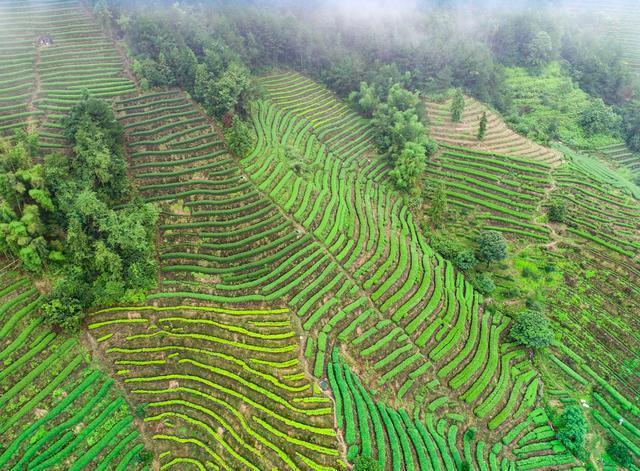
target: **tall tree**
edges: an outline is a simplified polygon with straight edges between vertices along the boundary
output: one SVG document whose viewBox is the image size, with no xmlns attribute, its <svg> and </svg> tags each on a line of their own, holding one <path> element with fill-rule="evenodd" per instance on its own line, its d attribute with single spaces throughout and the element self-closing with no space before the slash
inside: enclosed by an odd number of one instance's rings
<svg viewBox="0 0 640 471">
<path fill-rule="evenodd" d="M 451 118 L 453 122 L 460 122 L 464 111 L 465 103 L 464 96 L 461 90 L 459 88 L 455 90 L 451 105 Z"/>
<path fill-rule="evenodd" d="M 483 111 L 479 121 L 479 127 L 477 136 L 478 140 L 483 140 L 485 136 L 487 128 L 487 116 L 486 112 Z"/>
<path fill-rule="evenodd" d="M 486 262 L 487 267 L 493 262 L 502 260 L 507 257 L 507 243 L 506 241 L 500 232 L 490 230 L 486 230 L 481 232 L 478 242 L 478 249 L 476 255 L 479 260 Z"/>
<path fill-rule="evenodd" d="M 432 187 L 430 198 L 430 207 L 428 213 L 432 224 L 435 228 L 439 228 L 448 209 L 448 203 L 445 183 L 442 181 L 437 181 Z"/>
</svg>

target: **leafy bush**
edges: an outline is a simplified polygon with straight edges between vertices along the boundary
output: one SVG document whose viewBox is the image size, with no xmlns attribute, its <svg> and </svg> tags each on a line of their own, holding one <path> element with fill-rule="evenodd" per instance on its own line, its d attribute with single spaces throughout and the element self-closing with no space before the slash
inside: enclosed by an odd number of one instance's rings
<svg viewBox="0 0 640 471">
<path fill-rule="evenodd" d="M 354 471 L 381 471 L 379 464 L 377 461 L 368 456 L 357 456 L 354 462 Z"/>
<path fill-rule="evenodd" d="M 456 89 L 452 100 L 451 107 L 451 120 L 454 122 L 458 122 L 461 120 L 465 105 L 464 96 L 460 89 Z"/>
<path fill-rule="evenodd" d="M 549 321 L 544 314 L 536 310 L 529 309 L 520 313 L 516 319 L 510 333 L 512 338 L 524 346 L 532 348 L 542 348 L 547 346 L 553 341 L 553 332 Z"/>
<path fill-rule="evenodd" d="M 507 257 L 507 243 L 501 233 L 496 231 L 482 231 L 478 240 L 478 248 L 476 255 L 479 260 L 486 262 L 487 266 L 492 262 L 502 260 Z"/>
<path fill-rule="evenodd" d="M 487 295 L 491 294 L 495 289 L 495 284 L 492 278 L 489 274 L 485 273 L 481 273 L 472 278 L 472 283 L 475 288 L 481 293 Z"/>
<path fill-rule="evenodd" d="M 253 144 L 250 130 L 246 123 L 242 121 L 238 115 L 235 115 L 232 120 L 231 125 L 224 133 L 227 146 L 230 152 L 242 158 L 247 156 L 251 149 Z"/>
<path fill-rule="evenodd" d="M 585 440 L 588 429 L 587 422 L 581 407 L 576 405 L 566 407 L 559 419 L 557 435 L 558 439 L 575 455 L 580 458 L 584 458 L 586 454 L 584 448 Z"/>
<path fill-rule="evenodd" d="M 472 250 L 467 249 L 460 252 L 456 255 L 453 261 L 454 265 L 458 268 L 465 271 L 473 268 L 478 262 Z"/>
<path fill-rule="evenodd" d="M 559 223 L 564 223 L 566 219 L 567 211 L 567 207 L 565 201 L 557 200 L 552 202 L 548 209 L 548 218 L 550 222 Z"/>
<path fill-rule="evenodd" d="M 627 468 L 631 465 L 633 461 L 630 453 L 626 446 L 622 442 L 615 440 L 610 442 L 606 449 L 607 454 L 618 464 L 623 467 Z"/>
</svg>

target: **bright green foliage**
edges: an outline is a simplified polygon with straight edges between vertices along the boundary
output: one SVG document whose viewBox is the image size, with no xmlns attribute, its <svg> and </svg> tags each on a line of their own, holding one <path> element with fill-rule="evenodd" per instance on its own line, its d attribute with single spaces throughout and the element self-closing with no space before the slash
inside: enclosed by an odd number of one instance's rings
<svg viewBox="0 0 640 471">
<path fill-rule="evenodd" d="M 486 262 L 488 266 L 491 262 L 500 261 L 507 257 L 507 243 L 503 236 L 497 231 L 490 230 L 488 231 L 482 231 L 478 240 L 478 248 L 476 255 L 479 260 Z"/>
<path fill-rule="evenodd" d="M 361 82 L 359 91 L 353 91 L 349 96 L 349 100 L 358 111 L 363 115 L 367 117 L 372 117 L 380 100 L 376 94 L 375 86 L 367 84 L 366 82 Z"/>
<path fill-rule="evenodd" d="M 225 139 L 230 152 L 242 158 L 246 157 L 252 147 L 253 141 L 251 136 L 251 132 L 247 124 L 243 122 L 239 116 L 235 115 L 233 118 L 231 126 L 225 131 Z"/>
<path fill-rule="evenodd" d="M 431 186 L 429 194 L 430 206 L 428 213 L 432 223 L 436 228 L 440 226 L 447 211 L 448 207 L 448 203 L 445 183 L 442 181 L 438 181 L 433 185 Z"/>
<path fill-rule="evenodd" d="M 552 62 L 534 74 L 526 69 L 518 68 L 506 68 L 506 90 L 511 99 L 511 108 L 503 111 L 516 131 L 532 139 L 545 144 L 555 140 L 560 140 L 569 146 L 583 148 L 612 144 L 618 140 L 619 129 L 614 129 L 619 121 L 609 108 L 598 99 L 591 97 L 580 88 L 557 62 Z"/>
<path fill-rule="evenodd" d="M 52 217 L 54 206 L 45 182 L 43 165 L 34 165 L 33 160 L 38 151 L 37 135 L 28 135 L 19 131 L 16 135 L 16 143 L 12 145 L 5 141 L 0 141 L 0 250 L 19 258 L 26 269 L 34 272 L 40 270 L 47 259 L 51 249 L 50 243 L 47 239 L 51 237 L 46 227 L 47 220 Z"/>
<path fill-rule="evenodd" d="M 379 150 L 389 156 L 394 168 L 391 173 L 391 177 L 396 186 L 401 190 L 409 192 L 415 192 L 425 167 L 425 157 L 435 152 L 435 144 L 426 137 L 426 131 L 423 121 L 424 112 L 422 103 L 417 95 L 407 90 L 399 83 L 395 83 L 387 91 L 379 91 L 382 97 L 386 97 L 386 101 L 377 103 L 373 116 L 374 139 Z M 364 109 L 365 113 L 374 101 L 374 87 L 363 84 L 360 91 L 352 95 L 352 100 L 365 100 L 365 104 L 359 107 Z"/>
<path fill-rule="evenodd" d="M 621 124 L 621 117 L 615 113 L 611 107 L 606 105 L 600 97 L 591 101 L 587 107 L 579 114 L 579 123 L 589 137 L 598 134 L 616 134 Z"/>
<path fill-rule="evenodd" d="M 409 191 L 416 186 L 418 180 L 424 171 L 425 165 L 425 150 L 423 146 L 415 142 L 408 142 L 400 154 L 395 158 L 393 170 L 389 174 L 397 187 L 402 190 Z"/>
<path fill-rule="evenodd" d="M 585 453 L 584 447 L 586 435 L 588 431 L 587 422 L 581 407 L 576 405 L 567 406 L 559 419 L 557 435 L 558 439 L 573 453 L 579 457 L 583 457 Z"/>
<path fill-rule="evenodd" d="M 465 105 L 464 96 L 460 89 L 456 89 L 454 93 L 453 99 L 451 105 L 451 118 L 453 122 L 460 122 L 464 109 Z"/>
<path fill-rule="evenodd" d="M 525 310 L 518 315 L 510 332 L 512 337 L 521 344 L 527 347 L 538 349 L 548 346 L 553 341 L 553 332 L 549 321 L 543 313 L 535 310 Z"/>
<path fill-rule="evenodd" d="M 370 457 L 366 456 L 358 456 L 354 462 L 354 471 L 380 471 L 381 469 L 379 463 L 375 460 Z"/>
</svg>

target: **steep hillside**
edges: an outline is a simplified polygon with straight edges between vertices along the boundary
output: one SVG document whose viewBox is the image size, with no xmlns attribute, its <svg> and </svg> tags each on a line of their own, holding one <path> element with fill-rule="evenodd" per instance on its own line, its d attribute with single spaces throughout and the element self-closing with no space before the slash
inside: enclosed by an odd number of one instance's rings
<svg viewBox="0 0 640 471">
<path fill-rule="evenodd" d="M 430 122 L 430 133 L 439 142 L 493 153 L 525 158 L 531 161 L 536 161 L 554 166 L 559 165 L 563 156 L 557 151 L 544 147 L 521 136 L 508 127 L 500 117 L 472 97 L 465 97 L 465 106 L 459 122 L 453 122 L 451 118 L 451 99 L 438 102 L 432 101 L 426 104 Z M 483 113 L 487 113 L 487 127 L 486 134 L 482 139 L 478 139 L 479 122 Z"/>
<path fill-rule="evenodd" d="M 68 0 L 0 1 L 0 112 L 2 135 L 23 127 L 40 130 L 44 151 L 72 151 L 62 134 L 62 119 L 86 88 L 91 95 L 109 100 L 124 131 L 128 170 L 142 199 L 160 208 L 157 243 L 160 272 L 158 288 L 137 304 L 97 307 L 87 314 L 78 337 L 45 325 L 40 308 L 51 280 L 18 274 L 15 260 L 6 259 L 0 281 L 0 469 L 201 469 L 350 469 L 358 456 L 369 456 L 385 470 L 582 470 L 582 464 L 558 438 L 558 413 L 567 404 L 578 404 L 586 413 L 590 429 L 587 445 L 595 464 L 611 436 L 617 438 L 638 464 L 640 457 L 638 318 L 640 307 L 640 217 L 637 186 L 594 157 L 560 146 L 550 149 L 518 135 L 484 104 L 468 97 L 460 123 L 450 121 L 450 102 L 427 102 L 431 135 L 440 145 L 424 172 L 427 193 L 441 182 L 448 208 L 442 225 L 432 228 L 428 207 L 392 187 L 392 163 L 375 149 L 375 127 L 322 85 L 297 72 L 281 69 L 255 78 L 259 94 L 246 109 L 252 141 L 246 156 L 229 153 L 219 124 L 183 90 L 172 86 L 141 91 L 116 44 L 102 32 L 84 5 Z M 433 248 L 438 240 L 458 241 L 472 253 L 478 232 L 495 229 L 507 237 L 511 257 L 505 262 L 468 269 Z M 548 349 L 536 352 L 517 343 L 512 336 L 514 320 L 525 306 L 546 302 L 556 335 Z M 566 210 L 562 221 L 549 221 L 548 208 L 562 201 Z M 498 288 L 480 292 L 479 276 L 492 275 Z M 488 126 L 483 140 L 476 137 L 481 113 L 487 112 Z M 613 159 L 623 154 L 618 146 L 601 149 Z M 630 157 L 618 160 L 635 172 Z"/>
</svg>

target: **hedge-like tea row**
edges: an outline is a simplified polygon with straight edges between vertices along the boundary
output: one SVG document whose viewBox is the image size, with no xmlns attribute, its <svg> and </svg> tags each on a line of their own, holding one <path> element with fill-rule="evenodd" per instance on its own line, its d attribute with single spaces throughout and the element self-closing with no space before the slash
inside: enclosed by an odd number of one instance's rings
<svg viewBox="0 0 640 471">
<path fill-rule="evenodd" d="M 1 275 L 0 294 L 3 300 L 0 309 L 0 318 L 4 321 L 0 343 L 0 400 L 4 412 L 0 425 L 4 446 L 0 454 L 0 468 L 5 469 L 49 469 L 56 465 L 78 469 L 106 467 L 108 463 L 121 464 L 123 460 L 113 451 L 124 435 L 129 438 L 120 448 L 127 451 L 137 446 L 134 458 L 142 449 L 129 408 L 113 387 L 113 381 L 108 379 L 100 371 L 92 370 L 86 362 L 84 352 L 74 338 L 60 338 L 44 324 L 39 310 L 40 300 L 26 278 L 20 278 L 11 273 Z M 116 410 L 122 425 L 100 421 L 112 415 Z"/>
<path fill-rule="evenodd" d="M 131 396 L 149 404 L 149 414 L 144 418 L 148 423 L 179 424 L 179 428 L 168 428 L 166 433 L 156 434 L 153 438 L 160 450 L 170 451 L 170 455 L 160 455 L 170 462 L 174 453 L 202 463 L 202 453 L 222 467 L 250 469 L 263 469 L 262 463 L 277 463 L 280 468 L 305 468 L 309 466 L 333 469 L 338 450 L 332 425 L 332 407 L 328 407 L 321 392 L 308 383 L 297 357 L 297 345 L 291 343 L 293 333 L 286 309 L 233 309 L 208 305 L 188 306 L 182 297 L 180 305 L 149 306 L 101 310 L 93 314 L 90 325 L 100 325 L 95 329 L 99 335 L 110 330 L 128 330 L 122 339 L 111 337 L 103 341 L 106 354 L 117 364 L 127 365 L 122 379 Z M 147 329 L 148 323 L 140 321 L 153 318 L 153 328 Z M 220 426 L 229 432 L 222 435 L 216 433 Z M 120 318 L 127 322 L 108 322 Z"/>
</svg>

